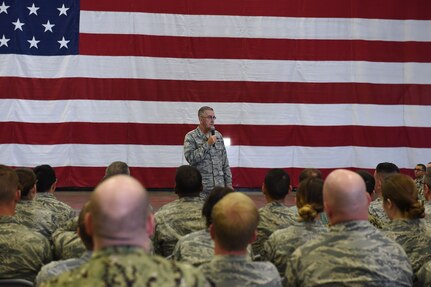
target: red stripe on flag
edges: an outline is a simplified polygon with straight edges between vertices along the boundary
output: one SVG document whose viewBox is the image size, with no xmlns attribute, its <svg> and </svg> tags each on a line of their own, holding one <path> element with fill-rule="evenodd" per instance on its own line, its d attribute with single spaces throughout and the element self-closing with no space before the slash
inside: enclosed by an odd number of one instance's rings
<svg viewBox="0 0 431 287">
<path fill-rule="evenodd" d="M 153 13 L 184 14 L 209 15 L 228 15 L 261 16 L 302 17 L 325 17 L 348 18 L 409 19 L 415 19 L 422 20 L 431 19 L 431 2 L 428 0 L 411 0 L 407 3 L 403 0 L 381 0 L 377 2 L 372 0 L 329 0 L 325 1 L 315 0 L 275 0 L 265 1 L 263 5 L 262 0 L 251 0 L 245 1 L 241 0 L 217 1 L 211 0 L 189 1 L 167 0 L 161 2 L 150 0 L 125 0 L 121 1 L 111 0 L 100 1 L 88 0 L 81 0 L 80 4 L 81 10 L 102 11 L 146 12 Z"/>
<path fill-rule="evenodd" d="M 275 39 L 225 38 L 156 36 L 140 35 L 85 34 L 80 34 L 80 54 L 85 55 L 130 56 L 166 57 L 175 58 L 204 58 L 274 60 L 304 60 L 349 61 L 406 62 L 431 62 L 431 42 L 398 42 L 351 40 L 309 40 Z M 124 43 L 133 43 L 133 45 L 128 45 Z"/>
<path fill-rule="evenodd" d="M 213 102 L 283 103 L 335 104 L 341 103 L 400 105 L 431 105 L 431 85 L 403 84 L 374 84 L 352 83 L 304 83 L 282 82 L 246 82 L 196 81 L 155 80 L 141 79 L 94 79 L 82 78 L 48 79 L 33 79 L 10 77 L 0 77 L 0 86 L 4 88 L 0 94 L 0 99 L 58 100 L 77 99 L 102 100 L 118 100 L 206 102 L 210 99 Z"/>
<path fill-rule="evenodd" d="M 258 146 L 308 146 L 313 147 L 336 146 L 394 147 L 431 148 L 431 143 L 428 139 L 431 132 L 431 128 L 407 127 L 376 127 L 354 126 L 305 126 L 289 125 L 281 126 L 267 125 L 263 126 L 255 125 L 218 125 L 217 128 L 225 138 L 231 138 L 231 145 Z M 174 124 L 93 123 L 60 123 L 56 124 L 26 123 L 7 122 L 0 125 L 0 143 L 5 144 L 9 143 L 46 145 L 61 144 L 105 144 L 170 145 L 182 145 L 187 132 L 193 129 L 198 125 Z M 252 134 L 260 136 L 254 137 L 248 136 Z M 338 135 L 333 138 L 327 135 Z"/>
</svg>

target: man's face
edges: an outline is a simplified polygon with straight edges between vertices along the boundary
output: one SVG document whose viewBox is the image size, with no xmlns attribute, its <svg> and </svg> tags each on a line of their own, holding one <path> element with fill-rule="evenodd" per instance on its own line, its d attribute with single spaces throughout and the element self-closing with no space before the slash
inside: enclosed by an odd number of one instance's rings
<svg viewBox="0 0 431 287">
<path fill-rule="evenodd" d="M 415 178 L 421 178 L 425 173 L 425 172 L 422 168 L 421 166 L 417 165 L 414 170 Z"/>
<path fill-rule="evenodd" d="M 203 116 L 200 117 L 200 123 L 203 128 L 207 131 L 209 130 L 214 126 L 214 122 L 216 118 L 215 115 L 214 111 L 210 110 L 206 110 L 203 115 Z"/>
</svg>

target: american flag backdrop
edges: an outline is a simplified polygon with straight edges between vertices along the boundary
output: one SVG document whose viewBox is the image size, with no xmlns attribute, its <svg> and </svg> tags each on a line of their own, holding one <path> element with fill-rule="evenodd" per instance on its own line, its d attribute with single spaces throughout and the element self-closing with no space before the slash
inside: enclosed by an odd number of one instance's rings
<svg viewBox="0 0 431 287">
<path fill-rule="evenodd" d="M 149 188 L 173 187 L 175 168 L 186 163 L 182 153 L 184 134 L 198 125 L 197 110 L 202 105 L 213 106 L 217 117 L 216 128 L 231 141 L 228 152 L 235 187 L 259 187 L 268 168 L 285 168 L 295 180 L 304 167 L 320 168 L 325 174 L 335 168 L 372 169 L 381 161 L 394 162 L 406 172 L 417 164 L 431 162 L 431 0 L 326 0 L 216 0 L 183 1 L 175 0 L 50 0 L 0 0 L 0 164 L 31 167 L 46 163 L 56 168 L 59 186 L 94 186 L 101 178 L 107 165 L 114 160 L 127 161 L 133 174 Z"/>
</svg>

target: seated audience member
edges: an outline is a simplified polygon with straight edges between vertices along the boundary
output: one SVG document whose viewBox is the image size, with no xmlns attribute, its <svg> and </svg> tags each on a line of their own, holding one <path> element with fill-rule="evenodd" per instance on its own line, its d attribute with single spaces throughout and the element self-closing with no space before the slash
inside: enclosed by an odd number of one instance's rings
<svg viewBox="0 0 431 287">
<path fill-rule="evenodd" d="M 247 245 L 255 239 L 256 235 L 256 230 L 259 218 L 259 214 L 253 201 L 247 196 L 238 192 L 228 194 L 219 201 L 214 207 L 212 211 L 212 223 L 210 227 L 210 232 L 215 245 L 215 257 L 208 263 L 204 264 L 199 267 L 210 283 L 216 286 L 281 286 L 281 279 L 274 265 L 269 262 L 252 262 L 246 258 L 247 249 Z"/>
<path fill-rule="evenodd" d="M 212 222 L 211 219 L 211 212 L 214 205 L 226 195 L 234 191 L 233 189 L 226 187 L 215 187 L 208 196 L 203 206 L 202 215 L 206 221 L 206 229 L 196 231 L 181 237 L 177 243 L 173 252 L 173 259 L 177 261 L 183 261 L 196 266 L 209 262 L 214 256 L 214 243 L 209 232 L 209 227 Z"/>
<path fill-rule="evenodd" d="M 200 197 L 202 189 L 202 178 L 200 173 L 195 167 L 184 165 L 177 169 L 175 180 L 175 192 L 180 198 L 164 205 L 155 214 L 155 233 L 153 239 L 153 243 L 154 253 L 166 257 L 171 255 L 178 240 L 183 236 L 192 232 L 204 229 L 205 227 L 201 214 L 203 203 Z"/>
<path fill-rule="evenodd" d="M 431 226 L 431 172 L 430 172 L 426 174 L 424 178 L 424 184 L 423 191 L 424 189 L 424 194 L 425 202 L 424 200 L 425 215 L 425 219 L 428 225 Z"/>
<path fill-rule="evenodd" d="M 421 267 L 417 273 L 417 282 L 412 286 L 419 287 L 431 286 L 431 261 L 428 261 Z"/>
<path fill-rule="evenodd" d="M 80 212 L 78 220 L 78 224 L 77 233 L 85 246 L 86 250 L 81 255 L 79 258 L 73 258 L 65 260 L 58 261 L 54 261 L 48 264 L 43 266 L 41 270 L 38 274 L 36 278 L 36 286 L 38 286 L 43 282 L 49 279 L 59 275 L 67 271 L 73 270 L 89 260 L 92 254 L 93 246 L 93 242 L 92 238 L 86 231 L 84 220 L 85 216 L 89 209 L 89 201 L 84 206 Z"/>
<path fill-rule="evenodd" d="M 360 176 L 354 172 L 346 170 L 335 170 L 329 174 L 324 184 L 323 193 L 324 207 L 330 222 L 330 231 L 319 236 L 296 249 L 287 264 L 286 274 L 287 286 L 380 286 L 412 286 L 412 270 L 406 254 L 400 245 L 387 237 L 368 222 L 368 207 L 371 197 L 366 193 L 364 182 Z"/>
<path fill-rule="evenodd" d="M 104 180 L 97 186 L 90 199 L 89 210 L 85 216 L 85 225 L 87 233 L 93 238 L 94 248 L 94 253 L 88 262 L 70 271 L 42 283 L 41 286 L 127 286 L 131 287 L 146 286 L 206 286 L 206 281 L 200 272 L 191 266 L 173 262 L 160 257 L 147 254 L 146 248 L 153 229 L 153 218 L 149 212 L 148 195 L 144 187 L 135 179 L 126 175 L 116 175 Z"/>
<path fill-rule="evenodd" d="M 77 232 L 78 226 L 78 217 L 68 220 L 63 227 L 58 228 L 52 235 L 53 248 L 55 260 L 63 260 L 81 257 L 82 253 L 86 251 L 86 248 Z"/>
<path fill-rule="evenodd" d="M 387 162 L 382 162 L 384 163 L 379 163 L 376 167 L 374 174 L 375 182 L 375 187 L 376 199 L 371 202 L 369 208 L 369 214 L 373 216 L 377 221 L 381 223 L 381 227 L 384 227 L 384 225 L 389 223 L 390 221 L 389 217 L 386 214 L 383 208 L 383 204 L 381 187 L 382 183 L 388 176 L 399 173 L 399 168 L 395 164 Z"/>
<path fill-rule="evenodd" d="M 52 211 L 54 215 L 54 223 L 57 228 L 61 227 L 70 219 L 75 218 L 75 213 L 73 209 L 68 205 L 60 201 L 55 198 L 54 194 L 56 187 L 57 180 L 54 169 L 48 165 L 41 165 L 34 168 L 33 170 L 37 177 L 37 192 L 36 201 L 41 204 L 46 208 Z"/>
<path fill-rule="evenodd" d="M 390 238 L 394 240 L 403 247 L 410 261 L 415 274 L 425 262 L 431 260 L 431 230 L 427 228 L 424 220 L 421 219 L 425 217 L 424 207 L 418 200 L 418 192 L 414 182 L 409 176 L 401 174 L 397 174 L 386 178 L 382 185 L 383 206 L 387 214 L 391 221 L 384 229 L 385 234 Z"/>
<path fill-rule="evenodd" d="M 321 171 L 317 169 L 313 168 L 306 168 L 302 170 L 299 176 L 299 183 L 300 183 L 304 180 L 311 177 L 314 178 L 316 178 L 323 179 Z"/>
<path fill-rule="evenodd" d="M 315 178 L 311 177 L 304 180 L 300 183 L 296 192 L 296 204 L 298 208 L 299 217 L 299 221 L 293 225 L 286 228 L 275 231 L 268 239 L 265 244 L 263 259 L 270 261 L 276 266 L 281 276 L 284 276 L 287 261 L 296 248 L 307 242 L 311 239 L 316 237 L 320 234 L 328 231 L 327 227 L 320 222 L 320 215 L 323 211 L 323 180 L 319 178 Z"/>
<path fill-rule="evenodd" d="M 27 168 L 17 168 L 15 171 L 18 176 L 20 185 L 21 196 L 16 206 L 15 217 L 18 222 L 32 230 L 39 232 L 49 240 L 56 227 L 53 222 L 53 212 L 50 210 L 45 208 L 34 200 L 36 196 L 36 176 L 32 170 Z"/>
<path fill-rule="evenodd" d="M 0 279 L 24 279 L 33 282 L 41 267 L 45 264 L 51 261 L 51 250 L 49 242 L 44 236 L 37 232 L 33 231 L 18 223 L 14 217 L 16 204 L 20 197 L 18 176 L 14 170 L 1 164 L 0 167 L 0 258 Z"/>
<path fill-rule="evenodd" d="M 256 241 L 252 243 L 253 253 L 255 257 L 255 260 L 259 260 L 262 254 L 264 243 L 274 231 L 292 225 L 296 222 L 296 217 L 284 203 L 285 198 L 291 189 L 290 178 L 288 174 L 283 169 L 270 169 L 266 175 L 262 187 L 262 192 L 264 195 L 267 204 L 258 210 L 259 214 L 259 222 L 257 228 L 257 237 Z"/>
<path fill-rule="evenodd" d="M 424 177 L 426 173 L 426 166 L 423 164 L 417 164 L 414 169 L 414 175 L 415 177 L 414 182 L 418 191 L 418 197 L 420 201 L 423 201 L 425 199 L 423 193 L 423 191 Z"/>
<path fill-rule="evenodd" d="M 105 179 L 111 176 L 120 174 L 129 175 L 130 175 L 130 170 L 128 165 L 127 164 L 127 163 L 120 161 L 114 161 L 106 168 L 104 177 Z"/>
<path fill-rule="evenodd" d="M 359 170 L 355 172 L 360 175 L 364 181 L 365 182 L 366 190 L 370 196 L 370 197 L 372 201 L 375 197 L 375 189 L 374 191 L 375 185 L 375 178 L 368 172 L 364 170 Z M 377 228 L 382 229 L 382 223 L 376 216 L 369 214 L 368 217 L 369 222 L 375 226 Z"/>
</svg>

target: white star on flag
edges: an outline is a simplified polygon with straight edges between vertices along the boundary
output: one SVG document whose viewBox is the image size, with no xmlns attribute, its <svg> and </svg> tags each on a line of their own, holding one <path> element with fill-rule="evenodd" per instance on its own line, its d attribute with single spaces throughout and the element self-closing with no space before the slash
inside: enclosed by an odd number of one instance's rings
<svg viewBox="0 0 431 287">
<path fill-rule="evenodd" d="M 8 14 L 7 11 L 7 9 L 11 6 L 6 6 L 5 3 L 4 1 L 0 7 L 0 14 L 4 12 L 4 13 Z"/>
<path fill-rule="evenodd" d="M 68 50 L 68 48 L 67 44 L 71 41 L 69 40 L 65 40 L 64 36 L 63 35 L 62 40 L 58 41 L 56 41 L 60 44 L 60 48 L 58 49 L 61 49 L 63 47 L 67 48 Z"/>
<path fill-rule="evenodd" d="M 53 32 L 52 27 L 56 25 L 55 24 L 51 24 L 49 20 L 48 20 L 46 24 L 43 24 L 41 25 L 45 27 L 45 31 L 43 32 L 51 31 L 49 32 Z"/>
<path fill-rule="evenodd" d="M 8 46 L 7 42 L 11 40 L 6 38 L 5 37 L 4 33 L 3 36 L 0 40 L 0 47 L 4 46 L 8 47 Z"/>
<path fill-rule="evenodd" d="M 12 23 L 15 27 L 14 30 L 20 29 L 19 30 L 23 31 L 22 26 L 26 24 L 25 23 L 21 23 L 19 19 L 19 17 L 16 22 L 12 22 Z"/>
<path fill-rule="evenodd" d="M 30 47 L 28 48 L 30 48 L 34 47 L 38 49 L 38 48 L 37 44 L 41 41 L 35 39 L 34 35 L 32 39 L 33 40 L 26 40 L 30 43 Z"/>
<path fill-rule="evenodd" d="M 63 13 L 66 17 L 67 15 L 67 10 L 69 10 L 69 8 L 66 8 L 64 5 L 64 3 L 61 8 L 56 8 L 60 11 L 59 15 L 60 17 Z"/>
<path fill-rule="evenodd" d="M 26 7 L 30 10 L 29 15 L 33 14 L 38 15 L 37 12 L 38 9 L 40 9 L 40 7 L 35 7 L 34 2 L 31 7 Z"/>
</svg>

